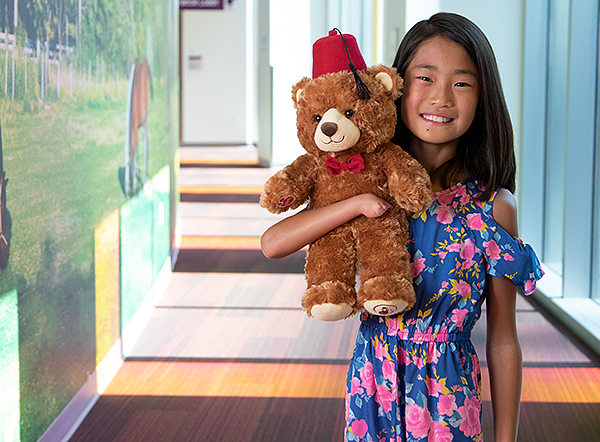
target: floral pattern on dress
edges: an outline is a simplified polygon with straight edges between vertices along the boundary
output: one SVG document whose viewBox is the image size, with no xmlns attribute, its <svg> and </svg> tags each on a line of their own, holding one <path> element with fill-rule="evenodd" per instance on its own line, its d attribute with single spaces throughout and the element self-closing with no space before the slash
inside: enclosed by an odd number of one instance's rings
<svg viewBox="0 0 600 442">
<path fill-rule="evenodd" d="M 498 225 L 491 216 L 494 196 L 487 203 L 476 200 L 482 190 L 475 179 L 470 178 L 449 189 L 435 194 L 434 201 L 426 211 L 414 215 L 411 221 L 409 244 L 411 268 L 417 299 L 413 309 L 396 316 L 380 317 L 363 313 L 347 378 L 345 441 L 410 442 L 416 441 L 439 442 L 482 441 L 481 418 L 481 371 L 477 354 L 470 340 L 471 331 L 481 314 L 486 274 L 509 278 L 528 295 L 534 292 L 536 282 L 544 275 L 537 257 L 530 246 L 511 236 Z"/>
</svg>

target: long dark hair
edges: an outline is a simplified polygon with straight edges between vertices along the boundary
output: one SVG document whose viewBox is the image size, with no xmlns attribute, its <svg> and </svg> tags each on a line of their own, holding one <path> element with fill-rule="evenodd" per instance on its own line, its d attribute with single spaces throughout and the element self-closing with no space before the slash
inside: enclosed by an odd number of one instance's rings
<svg viewBox="0 0 600 442">
<path fill-rule="evenodd" d="M 454 183 L 455 178 L 466 172 L 477 177 L 478 181 L 485 186 L 485 191 L 479 196 L 479 200 L 487 200 L 500 186 L 515 192 L 516 163 L 513 140 L 513 131 L 501 84 L 497 63 L 491 45 L 479 27 L 465 17 L 451 13 L 438 13 L 418 23 L 411 28 L 402 41 L 395 58 L 394 65 L 400 75 L 404 76 L 407 68 L 415 56 L 421 43 L 437 36 L 447 38 L 463 47 L 477 68 L 480 89 L 479 100 L 474 120 L 467 132 L 460 137 L 456 156 L 439 167 L 432 173 L 432 179 L 437 179 L 444 188 Z M 398 111 L 398 120 L 394 142 L 405 148 L 408 144 L 408 130 L 402 119 L 400 111 Z M 399 109 L 401 97 L 396 103 Z"/>
</svg>

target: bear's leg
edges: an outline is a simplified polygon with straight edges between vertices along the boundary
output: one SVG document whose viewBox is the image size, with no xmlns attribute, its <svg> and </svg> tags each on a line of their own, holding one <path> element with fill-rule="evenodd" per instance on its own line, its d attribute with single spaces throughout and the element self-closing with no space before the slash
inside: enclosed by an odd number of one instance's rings
<svg viewBox="0 0 600 442">
<path fill-rule="evenodd" d="M 351 229 L 347 226 L 343 226 L 332 231 L 311 244 L 307 256 L 305 272 L 307 283 L 307 288 L 302 298 L 302 306 L 309 316 L 324 321 L 335 321 L 344 319 L 356 312 L 356 292 L 354 287 L 356 279 L 356 254 L 354 246 L 354 240 Z"/>
<path fill-rule="evenodd" d="M 361 285 L 358 294 L 358 306 L 375 315 L 386 316 L 400 313 L 414 305 L 415 297 L 410 268 L 410 261 L 407 250 L 408 232 L 408 221 L 403 213 L 390 213 L 376 219 L 361 219 L 360 225 L 356 225 L 358 241 L 358 259 L 360 271 Z"/>
</svg>

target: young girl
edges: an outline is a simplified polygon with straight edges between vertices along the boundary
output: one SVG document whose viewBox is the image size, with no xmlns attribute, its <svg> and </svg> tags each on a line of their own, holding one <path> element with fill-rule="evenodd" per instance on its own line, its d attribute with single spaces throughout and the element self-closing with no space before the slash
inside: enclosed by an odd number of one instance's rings
<svg viewBox="0 0 600 442">
<path fill-rule="evenodd" d="M 496 442 L 515 441 L 519 414 L 521 379 L 521 353 L 516 331 L 515 310 L 517 284 L 527 295 L 535 291 L 535 283 L 543 274 L 533 249 L 517 240 L 516 204 L 512 193 L 515 187 L 515 163 L 512 129 L 500 82 L 498 70 L 491 46 L 479 28 L 467 19 L 456 14 L 440 13 L 417 24 L 408 32 L 399 48 L 394 65 L 405 81 L 403 95 L 398 103 L 399 115 L 395 141 L 417 159 L 430 174 L 434 191 L 434 202 L 425 212 L 414 215 L 411 221 L 409 247 L 417 302 L 412 309 L 399 315 L 385 317 L 363 314 L 347 379 L 345 439 L 349 441 L 483 441 L 481 425 L 480 365 L 469 335 L 480 316 L 483 302 L 487 299 L 487 362 L 490 378 Z M 305 211 L 284 220 L 267 230 L 262 237 L 263 252 L 270 258 L 286 256 L 356 216 L 378 217 L 390 207 L 388 203 L 370 194 L 363 194 L 320 209 Z"/>
</svg>

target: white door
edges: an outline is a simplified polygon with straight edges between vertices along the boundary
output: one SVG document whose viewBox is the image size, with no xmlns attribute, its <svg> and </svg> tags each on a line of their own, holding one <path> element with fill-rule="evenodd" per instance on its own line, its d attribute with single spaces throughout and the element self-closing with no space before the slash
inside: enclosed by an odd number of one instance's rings
<svg viewBox="0 0 600 442">
<path fill-rule="evenodd" d="M 246 144 L 246 33 L 245 2 L 236 1 L 231 8 L 220 10 L 182 10 L 181 17 L 181 141 L 183 145 L 235 145 Z"/>
</svg>

